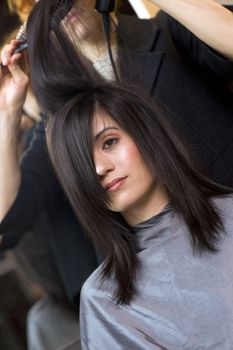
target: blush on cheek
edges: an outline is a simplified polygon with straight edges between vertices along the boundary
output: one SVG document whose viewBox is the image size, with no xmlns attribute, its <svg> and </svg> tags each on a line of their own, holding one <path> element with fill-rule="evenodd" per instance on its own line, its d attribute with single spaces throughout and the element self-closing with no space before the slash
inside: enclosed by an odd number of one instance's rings
<svg viewBox="0 0 233 350">
<path fill-rule="evenodd" d="M 139 153 L 138 149 L 135 144 L 131 141 L 130 141 L 127 146 L 123 147 L 119 150 L 118 151 L 119 160 L 120 160 L 122 165 L 124 164 L 127 168 L 127 164 L 129 167 L 130 168 L 135 165 L 139 163 L 137 162 L 142 162 L 142 158 L 140 153 Z"/>
</svg>

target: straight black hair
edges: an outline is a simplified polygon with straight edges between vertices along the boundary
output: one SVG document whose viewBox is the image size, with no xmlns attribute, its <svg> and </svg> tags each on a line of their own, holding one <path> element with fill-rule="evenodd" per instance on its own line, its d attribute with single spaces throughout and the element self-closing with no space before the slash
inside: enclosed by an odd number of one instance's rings
<svg viewBox="0 0 233 350">
<path fill-rule="evenodd" d="M 108 209 L 109 199 L 101 185 L 95 170 L 93 155 L 93 140 L 92 129 L 93 117 L 97 112 L 109 116 L 131 136 L 156 180 L 165 188 L 175 211 L 182 217 L 189 230 L 191 243 L 195 252 L 200 253 L 205 250 L 214 252 L 217 248 L 219 232 L 222 227 L 221 217 L 215 208 L 212 200 L 212 196 L 221 196 L 231 191 L 214 183 L 199 172 L 196 167 L 187 147 L 177 135 L 168 120 L 152 102 L 140 92 L 135 91 L 135 87 L 126 87 L 108 83 L 102 83 L 98 84 L 89 82 L 70 99 L 62 107 L 55 115 L 51 115 L 48 121 L 47 138 L 49 150 L 54 167 L 78 218 L 91 239 L 105 249 L 106 257 L 103 267 L 102 274 L 103 278 L 113 277 L 116 282 L 115 295 L 116 301 L 122 303 L 129 303 L 135 292 L 135 279 L 136 273 L 139 268 L 135 251 L 135 243 L 129 227 L 120 214 L 113 213 Z"/>
<path fill-rule="evenodd" d="M 75 25 L 69 24 L 69 33 L 67 30 L 66 25 L 63 21 L 72 6 L 72 1 L 40 0 L 34 7 L 27 21 L 27 32 L 28 52 L 30 68 L 30 74 L 33 90 L 44 113 L 53 113 L 61 108 L 62 104 L 76 92 L 79 86 L 82 86 L 84 80 L 102 79 L 99 74 L 94 68 L 92 63 L 85 55 L 82 44 L 79 39 L 75 31 Z M 79 20 L 88 33 L 88 37 L 94 47 L 94 41 L 101 38 L 106 43 L 113 71 L 118 81 L 119 79 L 115 63 L 112 56 L 110 35 L 110 18 L 108 14 L 99 14 L 95 12 L 93 7 L 92 15 L 99 19 L 99 24 L 103 26 L 103 32 L 98 34 L 92 29 L 89 23 L 84 23 L 81 18 Z"/>
</svg>

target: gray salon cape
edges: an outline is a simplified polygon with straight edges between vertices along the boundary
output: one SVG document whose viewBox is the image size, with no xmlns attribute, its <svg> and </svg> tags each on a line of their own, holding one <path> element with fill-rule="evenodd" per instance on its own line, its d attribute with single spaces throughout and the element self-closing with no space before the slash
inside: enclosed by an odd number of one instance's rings
<svg viewBox="0 0 233 350">
<path fill-rule="evenodd" d="M 89 278 L 84 285 L 81 295 L 81 312 L 80 317 L 82 350 L 116 350 L 124 349 L 128 350 L 163 349 L 175 350 L 179 349 L 194 350 L 233 350 L 233 199 L 229 197 L 224 199 L 216 199 L 214 202 L 223 217 L 224 231 L 218 245 L 219 249 L 217 253 L 204 252 L 200 255 L 194 254 L 190 244 L 188 233 L 184 223 L 174 212 L 171 207 L 166 208 L 162 213 L 134 228 L 134 232 L 138 248 L 137 256 L 142 266 L 137 278 L 137 293 L 130 305 L 117 305 L 112 298 L 114 282 L 110 280 L 101 282 L 99 278 L 100 266 Z"/>
</svg>

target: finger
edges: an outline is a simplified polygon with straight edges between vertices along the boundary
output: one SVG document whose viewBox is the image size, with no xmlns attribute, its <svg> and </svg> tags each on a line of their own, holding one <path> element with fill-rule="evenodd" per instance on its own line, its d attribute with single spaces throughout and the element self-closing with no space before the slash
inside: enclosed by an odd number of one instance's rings
<svg viewBox="0 0 233 350">
<path fill-rule="evenodd" d="M 12 39 L 10 42 L 11 45 L 18 46 L 20 42 L 16 39 Z"/>
<path fill-rule="evenodd" d="M 13 54 L 10 58 L 10 62 L 8 63 L 13 64 L 18 64 L 19 60 L 22 58 L 22 54 L 20 52 L 15 54 Z"/>
<path fill-rule="evenodd" d="M 1 53 L 1 59 L 2 63 L 4 66 L 8 65 L 11 52 L 13 52 L 13 47 L 9 44 L 7 45 L 3 48 L 3 49 Z"/>
<path fill-rule="evenodd" d="M 9 72 L 6 66 L 5 66 L 1 64 L 0 67 L 0 79 L 4 77 L 8 72 L 9 74 Z"/>
<path fill-rule="evenodd" d="M 8 65 L 8 69 L 10 72 L 14 81 L 18 86 L 25 87 L 28 83 L 29 80 L 28 77 L 23 71 L 20 67 L 18 63 L 17 64 L 19 57 L 20 59 L 21 54 L 15 54 L 13 58 L 12 56 L 12 60 L 13 62 Z"/>
<path fill-rule="evenodd" d="M 17 46 L 13 44 L 8 44 L 7 46 L 6 44 L 1 53 L 1 60 L 3 65 L 8 65 L 10 63 L 10 59 L 13 53 Z"/>
</svg>

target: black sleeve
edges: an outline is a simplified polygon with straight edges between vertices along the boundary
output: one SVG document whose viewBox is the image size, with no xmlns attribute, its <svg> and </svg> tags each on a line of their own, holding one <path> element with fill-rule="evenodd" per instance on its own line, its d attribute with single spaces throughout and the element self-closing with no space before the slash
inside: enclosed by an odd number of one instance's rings
<svg viewBox="0 0 233 350">
<path fill-rule="evenodd" d="M 56 198 L 62 192 L 60 185 L 59 185 L 49 159 L 45 138 L 44 124 L 41 122 L 36 127 L 30 144 L 23 156 L 21 162 L 22 182 L 17 197 L 15 201 L 0 225 L 0 233 L 3 237 L 0 246 L 0 250 L 6 249 L 14 246 L 19 238 L 25 231 L 28 228 L 32 226 L 37 218 L 41 213 L 55 202 Z"/>
<path fill-rule="evenodd" d="M 190 56 L 193 60 L 204 68 L 208 70 L 213 73 L 226 82 L 231 82 L 233 79 L 233 60 L 228 59 L 223 56 L 208 46 L 199 39 L 191 32 L 178 22 L 171 17 L 169 17 L 168 24 L 173 38 L 176 45 L 177 45 L 182 49 L 184 53 Z"/>
</svg>

